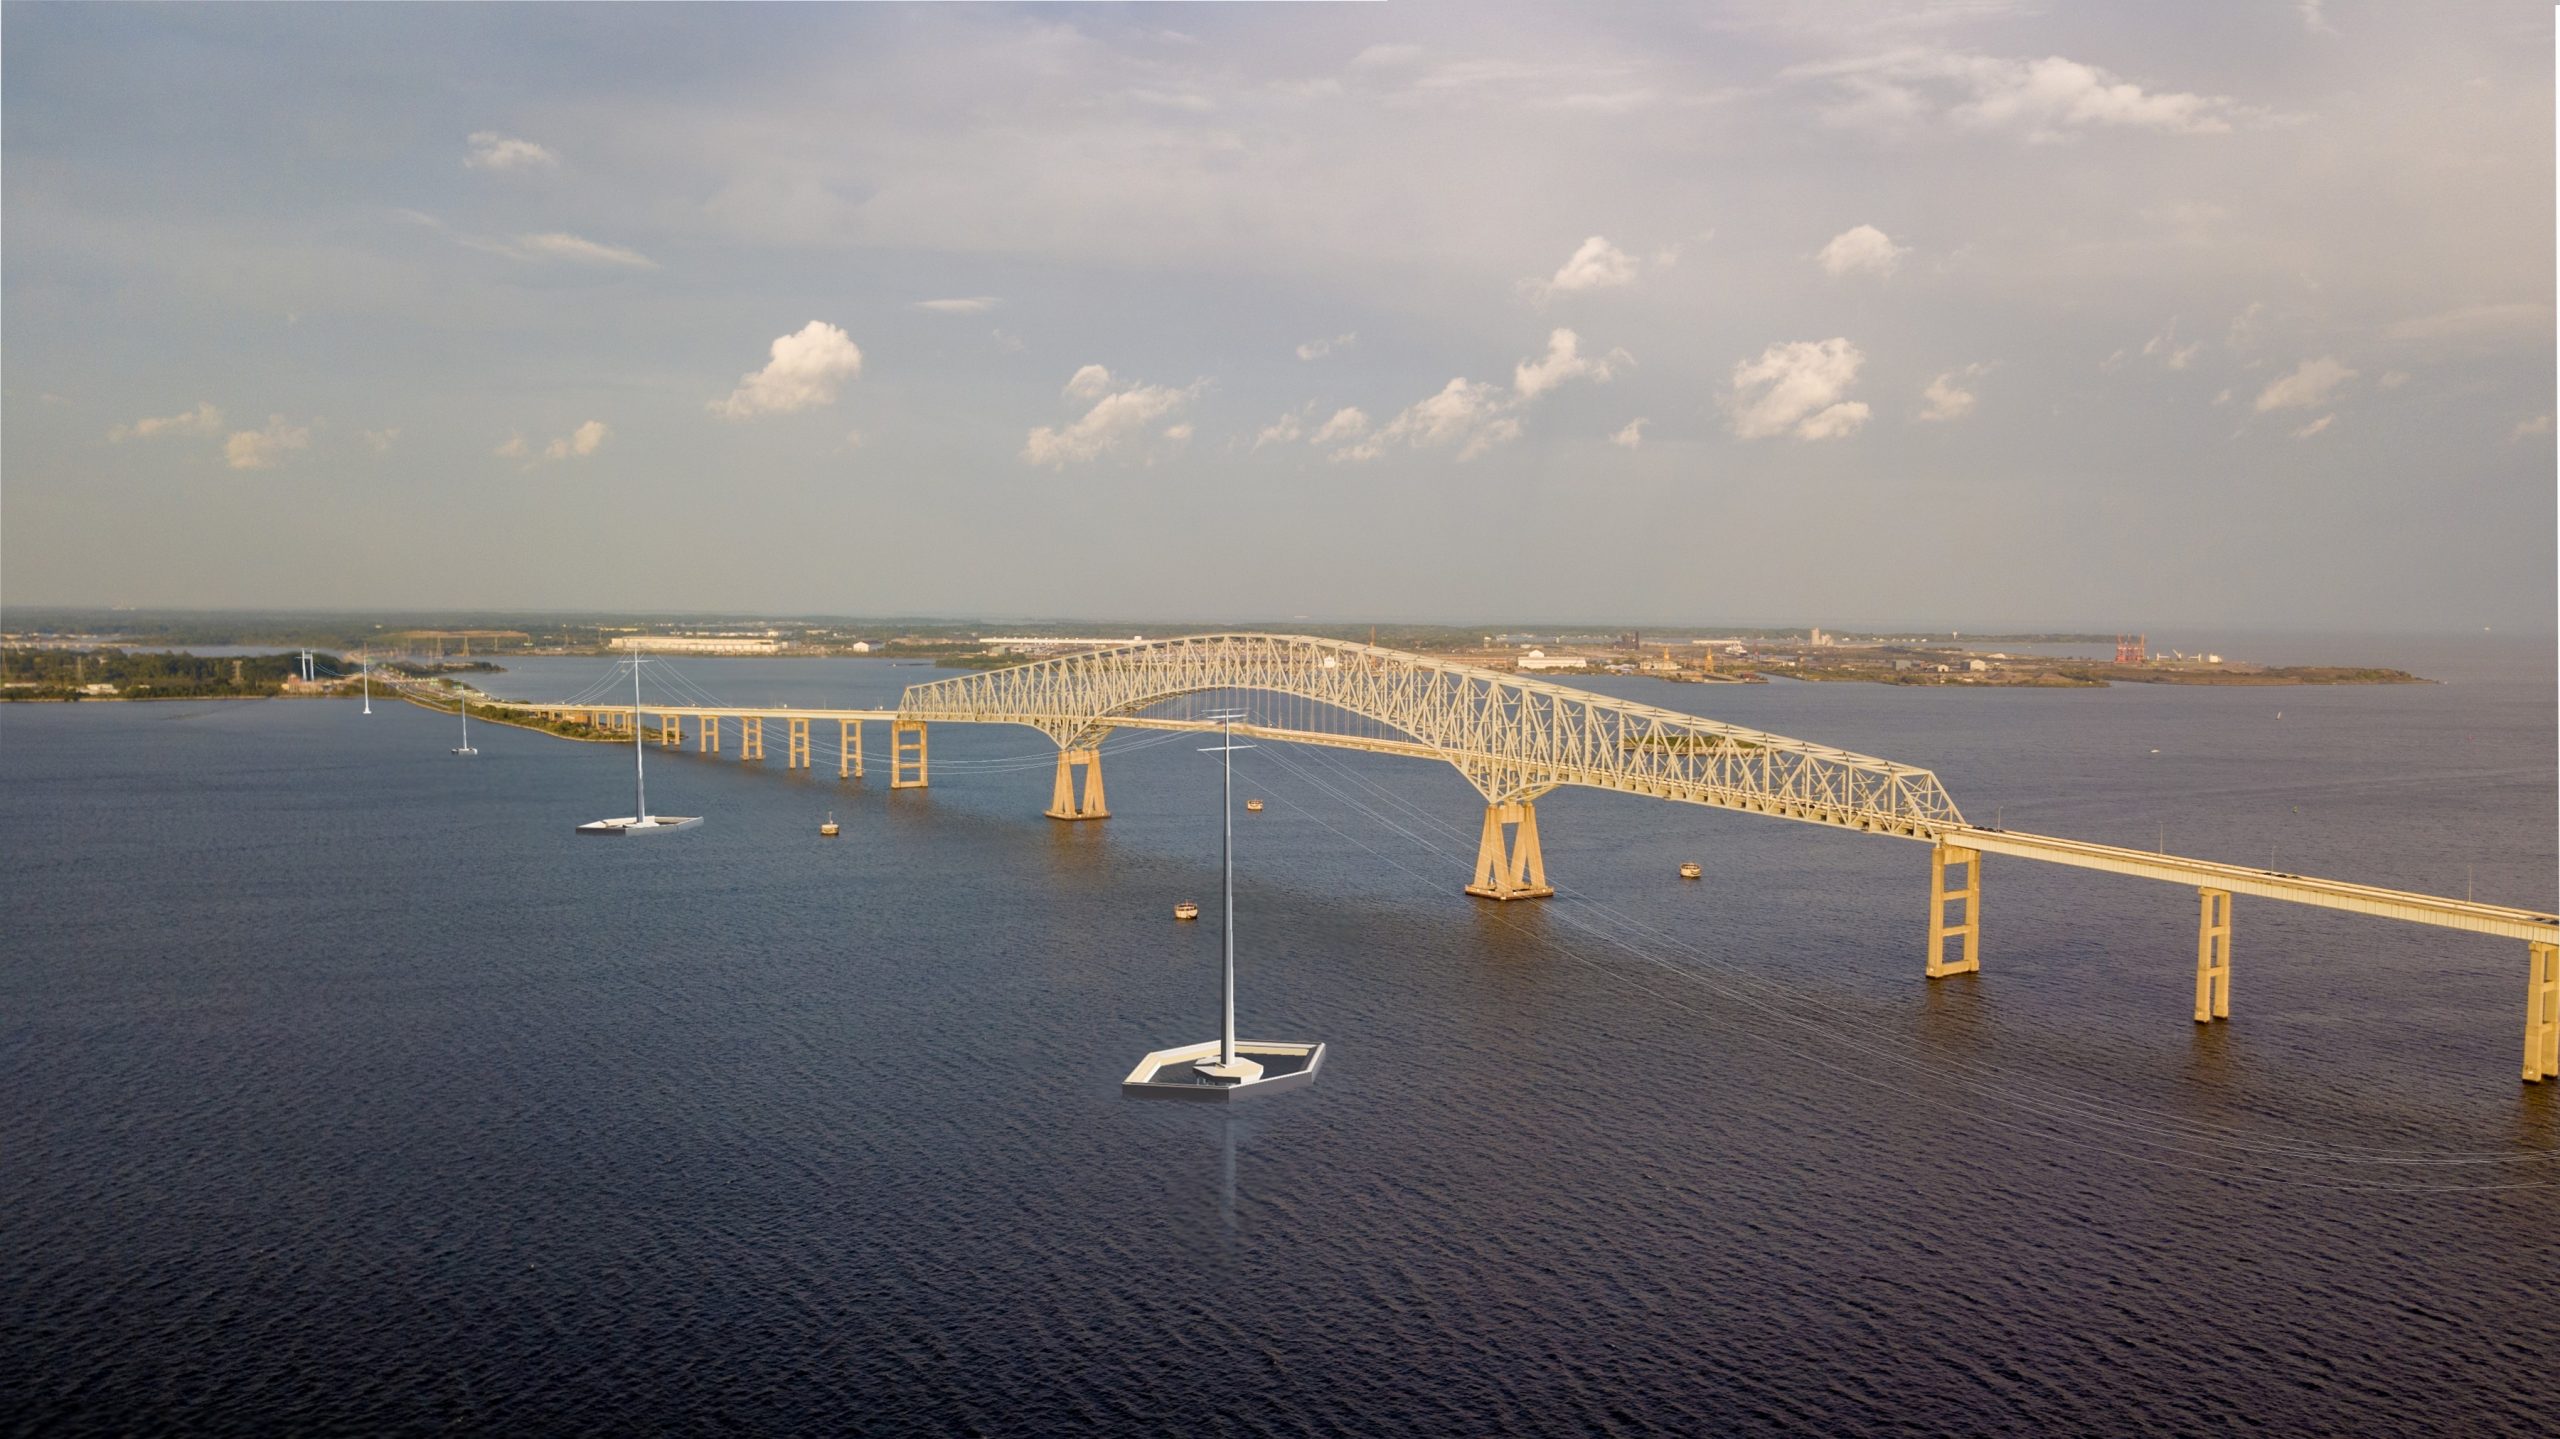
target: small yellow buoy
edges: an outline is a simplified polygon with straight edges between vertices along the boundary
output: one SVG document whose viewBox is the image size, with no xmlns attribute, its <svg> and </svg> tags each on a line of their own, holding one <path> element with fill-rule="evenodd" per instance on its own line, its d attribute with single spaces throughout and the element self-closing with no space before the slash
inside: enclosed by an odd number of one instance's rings
<svg viewBox="0 0 2560 1439">
<path fill-rule="evenodd" d="M 1199 914 L 1199 907 L 1195 902 L 1187 901 L 1177 902 L 1174 908 L 1174 916 L 1177 920 L 1188 921 L 1197 919 Z"/>
<path fill-rule="evenodd" d="M 1696 880 L 1702 878 L 1702 868 L 1697 862 L 1684 862 L 1679 867 L 1678 873 L 1682 879 Z"/>
<path fill-rule="evenodd" d="M 839 833 L 839 826 L 832 816 L 831 810 L 820 827 L 819 832 L 822 837 L 836 837 Z"/>
<path fill-rule="evenodd" d="M 1246 801 L 1245 807 L 1248 812 L 1261 812 L 1264 807 L 1264 802 L 1258 798 L 1251 798 Z"/>
</svg>

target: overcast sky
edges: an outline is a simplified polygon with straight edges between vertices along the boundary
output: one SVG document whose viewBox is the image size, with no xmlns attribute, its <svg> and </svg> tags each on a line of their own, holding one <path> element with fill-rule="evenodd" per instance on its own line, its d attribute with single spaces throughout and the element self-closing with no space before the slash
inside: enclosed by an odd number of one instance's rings
<svg viewBox="0 0 2560 1439">
<path fill-rule="evenodd" d="M 6 7 L 0 598 L 9 603 L 706 609 L 885 613 L 2118 627 L 2549 628 L 2554 607 L 2552 11 L 2537 5 L 2298 0 L 1880 5 L 1773 0 L 1698 6 L 603 7 Z"/>
</svg>

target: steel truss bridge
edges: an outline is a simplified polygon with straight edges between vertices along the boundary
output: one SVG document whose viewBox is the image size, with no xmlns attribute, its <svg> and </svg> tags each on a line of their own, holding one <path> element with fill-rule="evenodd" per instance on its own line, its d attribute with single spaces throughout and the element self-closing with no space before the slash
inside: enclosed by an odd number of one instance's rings
<svg viewBox="0 0 2560 1439">
<path fill-rule="evenodd" d="M 1586 786 L 1920 842 L 1932 847 L 1926 975 L 1933 980 L 1979 969 L 1982 858 L 1991 853 L 2195 887 L 2199 905 L 2194 1021 L 2209 1024 L 2229 1017 L 2233 896 L 2248 895 L 2521 940 L 2527 945 L 2528 982 L 2523 1079 L 2560 1080 L 2560 916 L 1969 824 L 1931 770 L 1541 681 L 1355 642 L 1303 636 L 1229 632 L 1132 643 L 910 686 L 896 710 L 488 702 L 490 707 L 614 728 L 653 721 L 660 744 L 682 744 L 684 720 L 695 719 L 703 751 L 718 752 L 722 721 L 739 720 L 741 759 L 762 759 L 765 723 L 784 722 L 791 768 L 812 764 L 811 725 L 839 726 L 839 776 L 863 775 L 862 724 L 888 723 L 892 789 L 927 786 L 932 724 L 1009 724 L 1035 728 L 1059 746 L 1049 817 L 1070 822 L 1108 818 L 1099 747 L 1115 729 L 1214 731 L 1216 723 L 1196 717 L 1202 698 L 1249 709 L 1238 735 L 1435 760 L 1455 766 L 1486 802 L 1471 894 L 1500 902 L 1550 896 L 1535 814 L 1538 797 L 1565 785 Z"/>
</svg>

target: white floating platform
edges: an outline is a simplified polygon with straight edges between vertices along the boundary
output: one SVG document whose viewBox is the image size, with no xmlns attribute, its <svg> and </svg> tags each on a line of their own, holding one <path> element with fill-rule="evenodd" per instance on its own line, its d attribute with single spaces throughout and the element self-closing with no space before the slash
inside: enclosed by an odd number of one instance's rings
<svg viewBox="0 0 2560 1439">
<path fill-rule="evenodd" d="M 583 835 L 618 836 L 638 836 L 663 834 L 700 825 L 702 817 L 651 816 L 611 818 L 578 825 L 577 832 Z"/>
<path fill-rule="evenodd" d="M 1220 1102 L 1307 1087 L 1316 1079 L 1324 1053 L 1323 1043 L 1239 1041 L 1236 1046 L 1238 1076 L 1230 1077 L 1212 1073 L 1223 1050 L 1219 1040 L 1148 1054 L 1122 1083 L 1123 1096 L 1166 1098 Z"/>
</svg>

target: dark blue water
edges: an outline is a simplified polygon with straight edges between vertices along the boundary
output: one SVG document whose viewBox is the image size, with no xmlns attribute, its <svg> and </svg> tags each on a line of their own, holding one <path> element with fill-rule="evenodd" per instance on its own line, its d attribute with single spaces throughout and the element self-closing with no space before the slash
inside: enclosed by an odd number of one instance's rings
<svg viewBox="0 0 2560 1439">
<path fill-rule="evenodd" d="M 1125 733 L 1107 761 L 1112 820 L 1049 822 L 1046 744 L 1028 731 L 935 730 L 933 788 L 901 793 L 780 765 L 655 755 L 652 806 L 710 821 L 658 842 L 579 841 L 570 825 L 626 808 L 628 753 L 482 725 L 477 762 L 453 758 L 454 719 L 379 701 L 1 706 L 0 1409 L 15 1432 L 387 1431 L 888 1433 L 2155 1432 L 2549 1433 L 2560 1339 L 2560 1094 L 2520 1086 L 2522 945 L 2239 900 L 2234 1019 L 2202 1032 L 2190 1022 L 2195 901 L 2188 890 L 1991 860 L 1981 975 L 1924 982 L 1925 848 L 1576 790 L 1540 803 L 1555 902 L 1495 907 L 1460 896 L 1481 810 L 1452 770 L 1298 750 L 1243 755 L 1238 783 L 1270 808 L 1239 821 L 1246 1030 L 1332 1046 L 1318 1087 L 1231 1113 L 1121 1100 L 1115 1083 L 1143 1051 L 1213 1034 L 1216 929 L 1168 919 L 1175 899 L 1215 899 L 1215 768 L 1191 741 Z M 2549 647 L 2477 641 L 2344 648 L 2455 682 L 2398 689 L 1961 692 L 1841 685 L 1601 688 L 1935 767 L 1974 819 L 2285 868 L 2554 908 L 2554 701 Z M 736 701 L 875 703 L 931 671 L 868 662 L 689 661 L 680 672 Z M 559 695 L 597 679 L 600 661 L 550 659 L 485 679 L 501 693 Z"/>
</svg>

